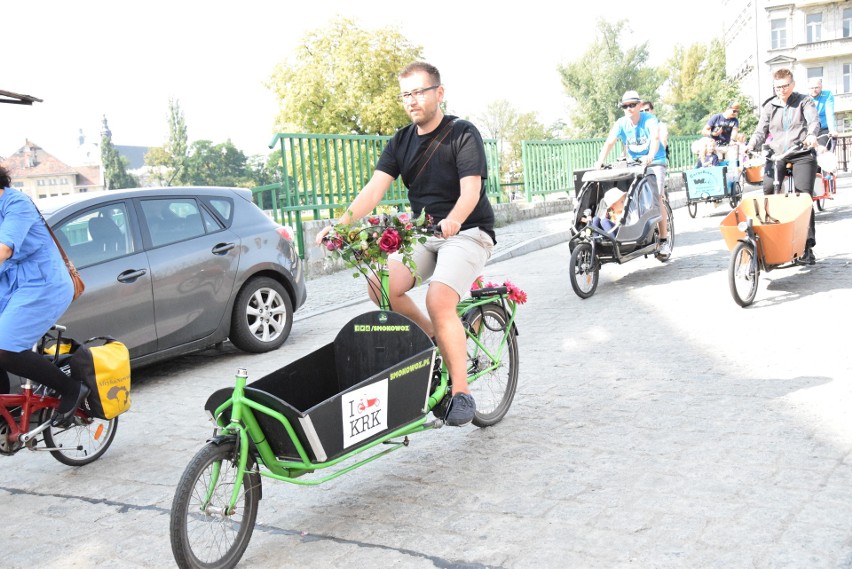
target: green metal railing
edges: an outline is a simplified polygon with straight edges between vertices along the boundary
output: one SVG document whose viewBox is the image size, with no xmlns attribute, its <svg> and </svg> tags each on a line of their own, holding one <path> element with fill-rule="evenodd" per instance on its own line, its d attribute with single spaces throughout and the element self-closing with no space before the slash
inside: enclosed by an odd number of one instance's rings
<svg viewBox="0 0 852 569">
<path fill-rule="evenodd" d="M 302 223 L 305 219 L 329 219 L 339 216 L 371 177 L 376 163 L 391 136 L 296 134 L 276 134 L 269 147 L 277 148 L 281 171 L 280 182 L 253 188 L 254 200 L 262 209 L 270 210 L 274 219 L 295 229 L 298 249 L 303 256 L 305 250 Z M 573 195 L 575 185 L 574 172 L 593 167 L 604 142 L 603 138 L 581 140 L 557 141 L 522 141 L 523 182 L 502 185 L 499 180 L 500 158 L 496 140 L 484 140 L 489 174 L 486 182 L 486 192 L 493 203 L 503 203 L 520 191 L 531 201 L 564 192 Z M 693 167 L 695 159 L 690 146 L 699 136 L 670 137 L 670 170 L 679 171 Z M 407 206 L 407 190 L 399 177 L 392 184 L 380 206 L 401 208 Z M 623 153 L 619 143 L 609 155 L 608 161 L 614 160 Z"/>
<path fill-rule="evenodd" d="M 592 168 L 598 157 L 605 140 L 603 137 L 593 139 L 554 141 L 521 141 L 524 178 L 524 191 L 528 202 L 537 196 L 545 196 L 557 192 L 573 192 L 575 182 L 574 172 Z M 682 171 L 694 167 L 695 159 L 691 146 L 701 136 L 676 136 L 668 138 L 670 155 L 668 169 L 672 171 Z M 615 161 L 625 153 L 620 142 L 613 147 L 608 156 L 606 162 Z"/>
<path fill-rule="evenodd" d="M 306 219 L 329 219 L 339 216 L 371 177 L 381 152 L 390 140 L 391 136 L 299 134 L 280 133 L 275 136 L 268 146 L 277 148 L 281 171 L 280 182 L 252 188 L 255 201 L 262 209 L 270 210 L 275 221 L 295 227 L 299 254 L 304 252 L 302 222 Z M 403 208 L 408 203 L 407 189 L 398 177 L 392 184 L 379 206 Z M 489 172 L 499 172 L 499 155 L 496 140 L 484 140 Z M 489 177 L 486 181 L 486 190 L 489 198 L 498 203 L 506 200 L 497 177 Z"/>
</svg>

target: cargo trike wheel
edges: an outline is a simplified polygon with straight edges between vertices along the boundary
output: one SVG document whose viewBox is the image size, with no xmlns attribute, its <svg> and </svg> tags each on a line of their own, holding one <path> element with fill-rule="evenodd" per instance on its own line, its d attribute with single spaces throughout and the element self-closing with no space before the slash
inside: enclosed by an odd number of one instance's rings
<svg viewBox="0 0 852 569">
<path fill-rule="evenodd" d="M 729 268 L 729 282 L 731 294 L 738 305 L 744 307 L 750 305 L 754 300 L 757 291 L 759 272 L 755 257 L 755 248 L 753 243 L 740 242 L 734 247 Z"/>
<path fill-rule="evenodd" d="M 570 278 L 572 287 L 575 293 L 581 298 L 585 299 L 591 297 L 594 293 L 598 284 L 599 276 L 599 265 L 592 250 L 591 243 L 584 242 L 576 245 L 571 254 L 570 261 Z"/>
<path fill-rule="evenodd" d="M 235 566 L 247 547 L 255 525 L 261 490 L 260 476 L 255 472 L 249 472 L 250 463 L 243 479 L 241 492 L 233 510 L 228 507 L 237 477 L 238 466 L 235 441 L 207 443 L 193 458 L 186 468 L 177 486 L 170 517 L 170 534 L 172 551 L 176 562 L 181 569 L 213 568 L 229 568 Z"/>
<path fill-rule="evenodd" d="M 739 181 L 738 181 L 733 184 L 730 200 L 729 201 L 731 208 L 736 208 L 742 198 L 742 187 Z"/>
<path fill-rule="evenodd" d="M 473 424 L 478 427 L 492 426 L 500 421 L 507 413 L 516 392 L 518 375 L 518 350 L 516 330 L 513 325 L 507 329 L 509 318 L 505 309 L 498 304 L 487 304 L 470 309 L 464 314 L 463 319 L 467 334 L 468 377 L 473 377 L 481 373 L 469 386 L 476 403 L 476 408 Z"/>
</svg>

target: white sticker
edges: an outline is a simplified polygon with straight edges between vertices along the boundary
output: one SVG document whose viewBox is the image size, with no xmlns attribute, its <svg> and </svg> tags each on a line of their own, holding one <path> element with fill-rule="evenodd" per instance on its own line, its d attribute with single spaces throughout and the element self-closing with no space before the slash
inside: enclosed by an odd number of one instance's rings
<svg viewBox="0 0 852 569">
<path fill-rule="evenodd" d="M 343 447 L 347 448 L 353 444 L 357 443 L 383 431 L 387 429 L 388 387 L 388 378 L 381 380 L 345 394 L 341 397 L 343 434 Z"/>
</svg>

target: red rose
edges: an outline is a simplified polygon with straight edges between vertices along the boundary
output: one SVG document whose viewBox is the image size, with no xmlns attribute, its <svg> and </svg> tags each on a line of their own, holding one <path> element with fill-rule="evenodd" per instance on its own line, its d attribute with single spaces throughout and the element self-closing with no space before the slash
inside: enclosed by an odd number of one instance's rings
<svg viewBox="0 0 852 569">
<path fill-rule="evenodd" d="M 379 242 L 379 246 L 381 250 L 387 253 L 393 253 L 399 250 L 402 245 L 402 239 L 398 232 L 394 229 L 388 228 L 383 233 Z"/>
<path fill-rule="evenodd" d="M 370 225 L 378 225 L 381 221 L 379 217 L 377 216 L 370 216 L 366 219 Z"/>
</svg>

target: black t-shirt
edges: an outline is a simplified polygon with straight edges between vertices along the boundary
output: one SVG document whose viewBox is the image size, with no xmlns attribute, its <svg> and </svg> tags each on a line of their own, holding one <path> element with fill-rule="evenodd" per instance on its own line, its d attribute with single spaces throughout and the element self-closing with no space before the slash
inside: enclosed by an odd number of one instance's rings
<svg viewBox="0 0 852 569">
<path fill-rule="evenodd" d="M 482 178 L 479 202 L 462 225 L 462 230 L 478 227 L 487 233 L 496 241 L 494 231 L 494 214 L 485 190 L 485 181 L 487 177 L 487 161 L 481 135 L 472 123 L 446 115 L 434 131 L 422 136 L 417 133 L 416 125 L 411 124 L 397 131 L 380 156 L 376 168 L 394 178 L 400 176 L 407 189 L 413 215 L 418 216 L 423 209 L 437 221 L 445 219 L 460 198 L 460 179 L 467 176 L 477 175 Z M 440 134 L 449 121 L 454 121 L 451 132 L 444 138 L 421 172 L 417 175 L 422 165 L 423 157 L 433 139 Z"/>
</svg>

